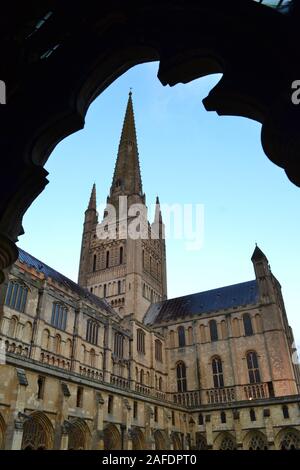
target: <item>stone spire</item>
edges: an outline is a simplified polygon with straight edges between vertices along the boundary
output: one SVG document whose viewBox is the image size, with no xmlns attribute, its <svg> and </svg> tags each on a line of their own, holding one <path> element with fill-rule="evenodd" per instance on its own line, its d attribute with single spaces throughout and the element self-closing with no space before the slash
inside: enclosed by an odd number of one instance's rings
<svg viewBox="0 0 300 470">
<path fill-rule="evenodd" d="M 159 198 L 157 195 L 156 199 L 156 203 L 155 214 L 154 222 L 158 223 L 162 223 L 162 217 Z"/>
<path fill-rule="evenodd" d="M 254 251 L 251 258 L 252 261 L 264 260 L 268 261 L 266 256 L 258 246 L 257 243 L 254 250 Z"/>
<path fill-rule="evenodd" d="M 140 199 L 144 200 L 138 152 L 133 106 L 132 99 L 132 93 L 130 90 L 122 131 L 119 146 L 117 159 L 115 167 L 113 179 L 108 200 L 108 202 L 112 202 L 121 195 L 135 196 L 136 202 Z"/>
<path fill-rule="evenodd" d="M 94 182 L 92 189 L 90 198 L 88 208 L 88 210 L 96 210 L 96 185 Z"/>
<path fill-rule="evenodd" d="M 164 238 L 164 225 L 162 220 L 162 216 L 159 198 L 157 195 L 156 199 L 155 212 L 154 221 L 151 226 L 152 232 L 154 235 L 155 233 L 156 238 Z"/>
</svg>

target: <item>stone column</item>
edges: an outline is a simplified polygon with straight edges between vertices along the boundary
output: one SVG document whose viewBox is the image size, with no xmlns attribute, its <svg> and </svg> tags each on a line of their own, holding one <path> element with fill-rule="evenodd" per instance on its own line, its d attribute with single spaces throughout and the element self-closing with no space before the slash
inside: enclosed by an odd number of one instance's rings
<svg viewBox="0 0 300 470">
<path fill-rule="evenodd" d="M 270 411 L 270 409 L 264 409 L 263 412 L 264 421 L 265 425 L 266 433 L 268 444 L 268 448 L 269 450 L 273 450 L 275 449 L 274 438 L 274 432 L 273 423 Z"/>
<path fill-rule="evenodd" d="M 112 360 L 113 337 L 112 330 L 112 326 L 110 321 L 109 321 L 105 328 L 105 337 L 106 339 L 104 349 L 105 358 L 104 363 L 104 368 L 103 373 L 105 382 L 110 383 L 110 379 L 112 372 L 113 367 Z"/>
<path fill-rule="evenodd" d="M 165 431 L 167 435 L 169 443 L 169 447 L 171 450 L 172 446 L 172 443 L 170 439 L 171 431 L 171 420 L 172 418 L 171 413 L 169 409 L 163 409 L 164 415 L 164 425 Z"/>
<path fill-rule="evenodd" d="M 104 448 L 104 443 L 103 422 L 103 417 L 104 413 L 103 406 L 105 401 L 104 400 L 100 392 L 96 392 L 95 396 L 96 404 L 95 430 L 93 438 L 93 449 L 98 450 L 103 450 Z"/>
<path fill-rule="evenodd" d="M 14 428 L 13 433 L 11 437 L 10 448 L 10 450 L 20 450 L 22 445 L 23 434 L 24 424 L 26 420 L 31 418 L 25 418 L 24 416 L 20 415 L 14 421 Z"/>
<path fill-rule="evenodd" d="M 67 421 L 66 421 L 62 424 L 61 429 L 61 437 L 60 450 L 68 450 L 68 444 L 69 446 L 68 440 L 69 442 L 69 437 L 70 423 Z"/>
<path fill-rule="evenodd" d="M 237 447 L 237 449 L 243 449 L 243 448 L 242 427 L 240 421 L 240 414 L 238 410 L 233 410 L 233 427 L 235 432 Z"/>
<path fill-rule="evenodd" d="M 206 415 L 205 418 L 205 429 L 207 444 L 208 449 L 212 449 L 213 447 L 213 435 L 212 428 L 211 415 Z"/>
<path fill-rule="evenodd" d="M 147 449 L 151 450 L 155 450 L 154 429 L 154 412 L 151 406 L 145 404 L 145 445 Z"/>
<path fill-rule="evenodd" d="M 26 391 L 27 385 L 17 383 L 16 398 L 15 403 L 12 404 L 11 417 L 6 434 L 6 448 L 9 450 L 16 450 L 21 449 L 22 440 L 23 434 L 23 426 L 26 420 L 31 418 L 30 416 L 25 414 L 24 410 L 26 403 Z"/>
<path fill-rule="evenodd" d="M 43 312 L 45 312 L 45 301 L 46 289 L 47 281 L 43 280 L 45 281 L 40 281 L 44 284 L 38 290 L 38 299 L 36 311 L 36 315 L 34 319 L 30 350 L 30 354 L 29 357 L 36 360 L 40 360 L 41 351 L 42 347 L 42 341 L 43 329 L 41 326 L 41 319 L 43 316 Z"/>
<path fill-rule="evenodd" d="M 123 449 L 126 449 L 131 450 L 132 448 L 132 436 L 133 435 L 128 432 L 131 428 L 132 423 L 131 408 L 131 407 L 129 402 L 127 398 L 123 399 L 123 405 L 122 422 L 121 429 L 122 431 L 122 426 L 124 427 L 123 442 Z"/>
</svg>

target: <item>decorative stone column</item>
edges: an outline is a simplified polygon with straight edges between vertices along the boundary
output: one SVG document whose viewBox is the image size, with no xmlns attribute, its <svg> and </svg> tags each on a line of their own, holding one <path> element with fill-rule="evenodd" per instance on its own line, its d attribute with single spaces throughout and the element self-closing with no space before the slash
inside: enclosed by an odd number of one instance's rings
<svg viewBox="0 0 300 470">
<path fill-rule="evenodd" d="M 263 410 L 263 416 L 265 425 L 266 433 L 268 444 L 268 448 L 269 450 L 273 450 L 275 449 L 274 438 L 274 432 L 273 423 L 271 415 L 270 410 L 271 409 L 267 408 Z"/>
<path fill-rule="evenodd" d="M 124 426 L 124 434 L 122 434 L 123 438 L 123 448 L 126 449 L 131 450 L 132 448 L 132 434 L 130 435 L 129 431 L 131 428 L 132 422 L 131 409 L 132 409 L 128 400 L 127 398 L 123 399 L 123 414 L 122 418 L 123 424 L 121 425 L 121 429 L 122 431 L 122 426 Z"/>
<path fill-rule="evenodd" d="M 153 408 L 149 405 L 145 405 L 145 445 L 147 449 L 151 450 L 155 450 L 155 446 L 154 433 L 155 429 L 154 428 L 154 413 Z"/>
<path fill-rule="evenodd" d="M 100 392 L 96 392 L 95 396 L 96 404 L 96 413 L 95 426 L 95 430 L 93 438 L 93 449 L 98 450 L 103 450 L 104 448 L 104 438 L 103 425 L 103 421 L 104 409 L 103 411 L 104 400 Z"/>
<path fill-rule="evenodd" d="M 233 427 L 235 432 L 237 447 L 239 449 L 243 449 L 243 448 L 242 427 L 240 421 L 240 414 L 238 410 L 233 410 Z"/>
<path fill-rule="evenodd" d="M 16 450 L 21 449 L 23 433 L 23 426 L 26 420 L 31 418 L 30 416 L 25 414 L 24 411 L 26 403 L 26 391 L 28 384 L 26 376 L 25 375 L 25 379 L 21 384 L 18 376 L 16 388 L 16 395 L 15 403 L 12 404 L 12 410 L 10 424 L 9 422 L 6 437 L 6 448 L 9 450 Z"/>
<path fill-rule="evenodd" d="M 105 342 L 104 355 L 105 353 L 104 363 L 103 378 L 105 382 L 110 383 L 110 380 L 113 368 L 112 353 L 113 342 L 112 325 L 110 321 L 109 321 L 107 325 L 105 327 Z"/>
<path fill-rule="evenodd" d="M 211 415 L 209 414 L 205 416 L 205 429 L 207 444 L 208 449 L 212 449 L 213 447 L 213 436 L 211 419 Z"/>
<path fill-rule="evenodd" d="M 189 421 L 189 427 L 190 445 L 189 450 L 195 449 L 196 447 L 196 443 L 195 426 L 195 421 L 192 416 L 191 418 L 190 416 Z"/>
<path fill-rule="evenodd" d="M 65 420 L 62 425 L 61 428 L 61 441 L 60 450 L 68 450 L 69 438 L 69 433 L 71 425 L 71 424 L 69 421 Z"/>
<path fill-rule="evenodd" d="M 17 417 L 14 421 L 14 430 L 12 436 L 11 444 L 10 446 L 10 450 L 21 450 L 23 435 L 24 423 L 31 417 L 19 412 Z"/>
</svg>

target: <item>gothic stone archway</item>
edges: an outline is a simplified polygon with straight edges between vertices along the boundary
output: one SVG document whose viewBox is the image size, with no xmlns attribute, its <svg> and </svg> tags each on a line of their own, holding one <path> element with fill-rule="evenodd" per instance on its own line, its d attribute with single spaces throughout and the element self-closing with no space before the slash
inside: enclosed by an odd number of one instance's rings
<svg viewBox="0 0 300 470">
<path fill-rule="evenodd" d="M 165 431 L 161 430 L 156 430 L 154 433 L 155 450 L 167 450 L 169 447 L 169 442 L 167 437 Z"/>
<path fill-rule="evenodd" d="M 287 429 L 283 429 L 276 435 L 275 440 L 275 445 L 277 449 L 282 450 L 293 450 L 300 449 L 300 431 L 294 428 L 285 428 Z"/>
<path fill-rule="evenodd" d="M 141 450 L 145 449 L 145 438 L 144 434 L 140 428 L 135 427 L 135 428 L 132 429 L 132 450 Z"/>
<path fill-rule="evenodd" d="M 48 417 L 44 413 L 40 412 L 33 412 L 25 422 L 23 430 L 23 436 L 21 448 L 23 450 L 40 450 L 53 449 L 54 437 L 54 432 L 53 427 Z"/>
<path fill-rule="evenodd" d="M 181 436 L 179 433 L 173 432 L 171 435 L 171 440 L 173 448 L 173 450 L 180 450 L 182 449 L 182 445 Z"/>
<path fill-rule="evenodd" d="M 243 448 L 247 450 L 267 450 L 268 448 L 268 444 L 266 435 L 260 431 L 256 430 L 251 430 L 253 431 L 248 432 L 244 438 L 243 441 Z"/>
<path fill-rule="evenodd" d="M 65 137 L 82 128 L 87 110 L 92 101 L 119 76 L 134 65 L 148 61 L 160 60 L 158 77 L 162 84 L 172 86 L 180 82 L 186 83 L 202 76 L 217 72 L 224 72 L 223 78 L 204 101 L 206 109 L 222 115 L 244 116 L 262 123 L 262 145 L 269 158 L 284 169 L 291 181 L 300 186 L 300 172 L 297 164 L 300 153 L 299 124 L 300 106 L 294 106 L 291 100 L 291 82 L 300 76 L 299 29 L 297 25 L 299 10 L 296 5 L 290 17 L 250 0 L 216 0 L 212 2 L 198 2 L 193 0 L 153 1 L 93 2 L 95 3 L 73 2 L 71 9 L 68 3 L 50 1 L 31 5 L 18 6 L 18 22 L 16 26 L 14 6 L 9 2 L 2 6 L 1 51 L 0 78 L 7 83 L 7 104 L 0 107 L 0 127 L 2 135 L 0 149 L 3 167 L 0 173 L 0 282 L 4 281 L 4 270 L 17 259 L 16 239 L 23 233 L 22 220 L 24 213 L 47 184 L 45 164 L 54 147 Z M 35 25 L 41 23 L 41 18 L 45 22 L 37 29 Z"/>
<path fill-rule="evenodd" d="M 121 436 L 119 431 L 116 426 L 112 424 L 108 424 L 104 429 L 104 449 L 107 450 L 121 450 L 122 445 L 121 440 Z"/>
<path fill-rule="evenodd" d="M 214 442 L 214 449 L 219 450 L 235 450 L 237 446 L 236 441 L 234 436 L 228 432 L 221 432 L 216 438 Z"/>
<path fill-rule="evenodd" d="M 89 429 L 86 423 L 83 419 L 77 418 L 71 421 L 70 426 L 68 433 L 69 436 L 68 441 L 68 450 L 84 450 L 89 449 L 90 445 L 90 441 L 91 437 Z"/>
</svg>

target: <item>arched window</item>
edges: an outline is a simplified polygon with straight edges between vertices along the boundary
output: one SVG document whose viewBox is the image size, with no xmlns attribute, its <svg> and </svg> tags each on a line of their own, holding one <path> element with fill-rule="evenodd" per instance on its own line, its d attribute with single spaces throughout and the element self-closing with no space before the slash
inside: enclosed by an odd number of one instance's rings
<svg viewBox="0 0 300 470">
<path fill-rule="evenodd" d="M 123 357 L 124 343 L 124 337 L 123 335 L 119 333 L 115 333 L 114 340 L 114 353 L 117 357 L 121 358 Z"/>
<path fill-rule="evenodd" d="M 122 281 L 118 280 L 118 294 L 121 294 L 121 282 Z"/>
<path fill-rule="evenodd" d="M 226 414 L 223 410 L 220 414 L 220 417 L 221 423 L 226 423 Z"/>
<path fill-rule="evenodd" d="M 98 343 L 98 334 L 99 328 L 98 324 L 94 321 L 93 320 L 89 320 L 87 321 L 86 336 L 86 340 L 91 343 L 97 345 Z"/>
<path fill-rule="evenodd" d="M 103 297 L 105 298 L 107 295 L 107 286 L 105 283 L 103 286 Z"/>
<path fill-rule="evenodd" d="M 249 412 L 251 422 L 252 421 L 256 421 L 256 417 L 255 410 L 251 408 Z"/>
<path fill-rule="evenodd" d="M 110 254 L 108 250 L 106 253 L 106 268 L 110 267 L 109 266 L 109 262 Z"/>
<path fill-rule="evenodd" d="M 227 334 L 227 328 L 225 320 L 222 320 L 221 323 L 221 327 L 222 339 L 226 339 L 228 335 Z"/>
<path fill-rule="evenodd" d="M 52 312 L 51 323 L 54 327 L 59 329 L 64 330 L 66 329 L 67 321 L 67 308 L 63 305 L 57 302 L 53 303 Z"/>
<path fill-rule="evenodd" d="M 240 320 L 238 318 L 234 318 L 233 321 L 233 334 L 235 337 L 239 337 L 240 335 Z"/>
<path fill-rule="evenodd" d="M 261 316 L 260 314 L 256 314 L 255 317 L 255 321 L 256 333 L 262 333 L 263 330 L 262 325 L 262 321 Z"/>
<path fill-rule="evenodd" d="M 209 320 L 210 336 L 212 342 L 219 340 L 218 339 L 218 335 L 217 324 L 215 320 L 211 320 L 210 322 Z"/>
<path fill-rule="evenodd" d="M 23 341 L 29 343 L 31 341 L 32 331 L 32 326 L 31 322 L 26 322 L 25 327 L 24 325 L 23 333 L 22 337 Z"/>
<path fill-rule="evenodd" d="M 42 344 L 43 349 L 48 350 L 50 349 L 50 333 L 47 329 L 43 331 Z"/>
<path fill-rule="evenodd" d="M 170 332 L 170 347 L 175 347 L 175 341 L 174 332 L 172 329 Z"/>
<path fill-rule="evenodd" d="M 256 352 L 252 351 L 253 352 L 248 352 L 246 357 L 250 384 L 256 383 L 260 383 L 261 382 L 257 356 Z"/>
<path fill-rule="evenodd" d="M 251 318 L 249 314 L 250 313 L 245 313 L 243 316 L 244 331 L 246 336 L 250 336 L 253 335 L 253 331 Z"/>
<path fill-rule="evenodd" d="M 282 408 L 283 415 L 284 419 L 288 419 L 289 417 L 289 410 L 287 405 L 283 405 Z"/>
<path fill-rule="evenodd" d="M 200 339 L 202 343 L 205 343 L 206 341 L 206 335 L 205 326 L 206 325 L 202 324 L 200 326 Z"/>
<path fill-rule="evenodd" d="M 178 346 L 180 347 L 184 347 L 186 343 L 185 338 L 185 330 L 183 326 L 179 326 L 181 327 L 178 327 Z"/>
<path fill-rule="evenodd" d="M 162 377 L 160 377 L 158 383 L 158 387 L 159 391 L 162 391 Z"/>
<path fill-rule="evenodd" d="M 71 339 L 67 339 L 66 346 L 66 356 L 69 358 L 73 357 L 72 356 L 72 341 Z"/>
<path fill-rule="evenodd" d="M 60 335 L 56 335 L 54 341 L 54 350 L 56 354 L 60 354 L 61 352 L 61 339 Z"/>
<path fill-rule="evenodd" d="M 82 351 L 82 359 L 83 363 L 86 363 L 86 349 L 85 345 L 82 345 L 81 349 Z"/>
<path fill-rule="evenodd" d="M 5 301 L 5 304 L 10 308 L 18 311 L 23 312 L 25 311 L 26 301 L 27 301 L 28 289 L 25 285 L 12 281 L 8 283 L 8 284 Z"/>
<path fill-rule="evenodd" d="M 140 383 L 143 384 L 144 384 L 144 373 L 143 369 L 141 369 L 140 374 Z"/>
<path fill-rule="evenodd" d="M 223 388 L 224 386 L 224 380 L 223 376 L 222 363 L 220 358 L 218 357 L 214 357 L 212 360 L 212 367 L 213 379 L 214 387 L 217 388 Z"/>
<path fill-rule="evenodd" d="M 119 264 L 123 264 L 123 247 L 120 247 L 119 256 Z"/>
<path fill-rule="evenodd" d="M 202 414 L 200 413 L 198 416 L 198 423 L 199 425 L 203 425 L 204 423 L 204 419 Z"/>
<path fill-rule="evenodd" d="M 137 331 L 137 351 L 140 353 L 145 354 L 145 334 L 143 330 L 139 329 Z"/>
<path fill-rule="evenodd" d="M 284 434 L 281 439 L 280 446 L 281 450 L 295 450 L 295 449 L 299 450 L 300 448 L 300 439 L 299 432 L 293 429 L 288 429 Z"/>
<path fill-rule="evenodd" d="M 90 351 L 90 363 L 91 367 L 95 367 L 95 351 L 96 350 L 92 349 Z"/>
<path fill-rule="evenodd" d="M 96 254 L 94 254 L 93 259 L 93 272 L 97 271 L 96 270 L 96 266 L 97 258 Z"/>
<path fill-rule="evenodd" d="M 189 345 L 192 345 L 193 343 L 193 329 L 194 328 L 190 327 L 188 329 L 188 341 Z"/>
<path fill-rule="evenodd" d="M 157 339 L 156 341 L 155 339 L 155 359 L 160 362 L 162 362 L 162 345 L 161 341 Z"/>
<path fill-rule="evenodd" d="M 221 442 L 219 449 L 222 450 L 235 450 L 236 448 L 236 444 L 232 436 L 230 435 L 225 435 Z"/>
<path fill-rule="evenodd" d="M 186 367 L 184 363 L 183 362 L 179 362 L 177 365 L 176 369 L 177 375 L 177 386 L 178 392 L 183 392 L 187 391 L 187 386 L 186 371 Z"/>
<path fill-rule="evenodd" d="M 8 334 L 11 338 L 15 338 L 17 334 L 18 318 L 14 316 L 10 319 L 10 321 Z"/>
</svg>

